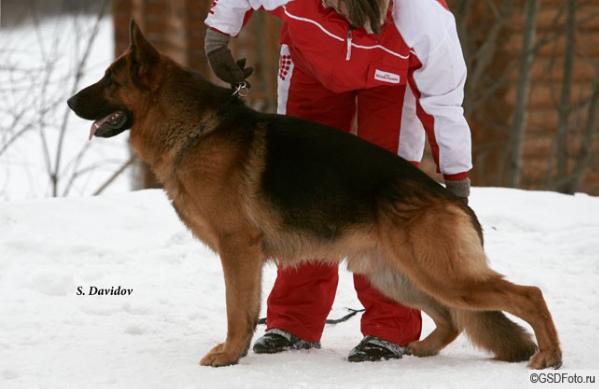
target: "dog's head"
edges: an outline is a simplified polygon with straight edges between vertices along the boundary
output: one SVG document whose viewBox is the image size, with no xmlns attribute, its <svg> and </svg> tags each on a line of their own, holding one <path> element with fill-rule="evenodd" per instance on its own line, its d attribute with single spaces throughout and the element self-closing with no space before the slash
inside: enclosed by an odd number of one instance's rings
<svg viewBox="0 0 599 389">
<path fill-rule="evenodd" d="M 130 24 L 130 45 L 127 51 L 108 67 L 102 79 L 78 92 L 67 101 L 68 106 L 81 118 L 94 121 L 90 131 L 90 140 L 92 136 L 104 137 L 112 137 L 134 126 L 136 113 L 148 106 L 151 93 L 159 88 L 161 83 L 159 68 L 163 61 L 162 57 L 158 52 L 145 38 L 136 23 L 132 20 Z"/>
</svg>

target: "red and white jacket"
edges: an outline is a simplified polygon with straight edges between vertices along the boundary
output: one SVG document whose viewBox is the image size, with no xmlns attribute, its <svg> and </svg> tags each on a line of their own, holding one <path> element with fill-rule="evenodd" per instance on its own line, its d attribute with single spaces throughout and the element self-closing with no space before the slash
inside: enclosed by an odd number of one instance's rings
<svg viewBox="0 0 599 389">
<path fill-rule="evenodd" d="M 335 92 L 342 92 L 395 84 L 406 86 L 406 95 L 404 100 L 399 155 L 410 161 L 420 161 L 423 155 L 425 132 L 428 136 L 434 159 L 446 179 L 455 180 L 465 178 L 472 167 L 470 129 L 463 115 L 462 102 L 467 72 L 453 17 L 444 0 L 392 0 L 388 16 L 380 34 L 368 34 L 363 28 L 351 29 L 345 18 L 333 10 L 323 6 L 321 0 L 214 0 L 205 23 L 210 27 L 231 36 L 237 36 L 253 10 L 263 9 L 282 19 L 281 43 L 288 49 L 294 65 L 311 74 L 327 88 Z"/>
</svg>

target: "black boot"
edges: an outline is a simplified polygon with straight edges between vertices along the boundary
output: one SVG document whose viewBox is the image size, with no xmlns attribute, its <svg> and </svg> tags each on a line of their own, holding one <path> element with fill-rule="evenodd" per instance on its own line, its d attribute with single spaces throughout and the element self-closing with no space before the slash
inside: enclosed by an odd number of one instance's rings
<svg viewBox="0 0 599 389">
<path fill-rule="evenodd" d="M 300 339 L 286 331 L 274 328 L 268 331 L 254 343 L 253 350 L 256 354 L 272 353 L 277 353 L 291 349 L 295 350 L 316 348 L 320 348 L 320 342 L 310 342 Z"/>
<path fill-rule="evenodd" d="M 394 343 L 372 336 L 366 336 L 358 345 L 351 350 L 348 357 L 348 361 L 353 362 L 374 361 L 378 361 L 382 359 L 400 359 L 405 353 L 405 348 Z"/>
</svg>

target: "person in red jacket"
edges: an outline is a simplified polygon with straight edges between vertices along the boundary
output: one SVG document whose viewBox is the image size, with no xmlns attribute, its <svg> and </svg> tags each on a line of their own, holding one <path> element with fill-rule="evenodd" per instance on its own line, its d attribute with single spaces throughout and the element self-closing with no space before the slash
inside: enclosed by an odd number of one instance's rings
<svg viewBox="0 0 599 389">
<path fill-rule="evenodd" d="M 444 176 L 447 189 L 467 201 L 470 188 L 468 173 L 472 169 L 470 129 L 463 115 L 462 103 L 466 69 L 453 17 L 444 0 L 214 0 L 205 24 L 209 27 L 206 35 L 205 48 L 212 69 L 219 78 L 235 86 L 243 82 L 251 72 L 242 62 L 235 62 L 228 47 L 229 38 L 237 35 L 253 11 L 262 9 L 282 19 L 280 60 L 278 78 L 278 113 L 296 116 L 350 132 L 355 122 L 356 135 L 416 164 L 422 159 L 426 134 L 438 169 Z M 291 349 L 318 347 L 326 319 L 333 302 L 338 281 L 338 266 L 316 261 L 294 268 L 279 268 L 276 281 L 268 299 L 266 332 L 253 346 L 255 353 L 273 353 Z M 349 361 L 369 361 L 402 357 L 409 343 L 419 339 L 421 330 L 420 311 L 403 306 L 384 296 L 359 274 L 354 274 L 354 285 L 359 299 L 366 309 L 361 320 L 362 341 L 350 352 Z"/>
</svg>

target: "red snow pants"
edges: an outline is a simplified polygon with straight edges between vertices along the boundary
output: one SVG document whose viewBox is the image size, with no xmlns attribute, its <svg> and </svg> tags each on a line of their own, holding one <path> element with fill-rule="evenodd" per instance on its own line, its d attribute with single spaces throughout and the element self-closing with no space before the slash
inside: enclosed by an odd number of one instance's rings
<svg viewBox="0 0 599 389">
<path fill-rule="evenodd" d="M 357 113 L 357 136 L 397 154 L 403 101 L 405 86 L 386 86 L 343 93 L 332 93 L 306 73 L 295 67 L 289 85 L 287 96 L 283 96 L 282 104 L 286 105 L 286 114 L 302 118 L 350 132 L 355 114 Z M 308 262 L 298 267 L 288 268 L 279 268 L 276 280 L 267 302 L 267 329 L 277 328 L 285 330 L 304 340 L 315 342 L 320 340 L 327 316 L 333 304 L 338 282 L 338 266 L 317 262 Z M 384 296 L 370 285 L 369 281 L 359 274 L 354 274 L 354 287 L 365 310 L 361 318 L 361 331 L 364 336 L 375 336 L 403 346 L 420 338 L 422 320 L 420 311 L 403 306 Z"/>
</svg>

